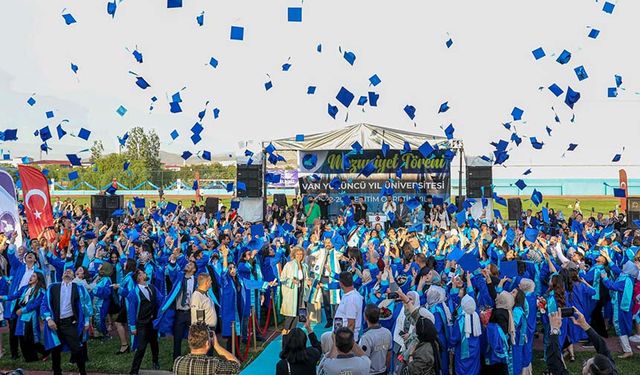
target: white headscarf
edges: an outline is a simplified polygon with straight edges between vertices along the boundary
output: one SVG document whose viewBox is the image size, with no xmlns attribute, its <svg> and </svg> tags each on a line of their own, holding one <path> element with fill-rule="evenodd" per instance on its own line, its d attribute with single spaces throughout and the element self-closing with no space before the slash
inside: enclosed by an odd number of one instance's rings
<svg viewBox="0 0 640 375">
<path fill-rule="evenodd" d="M 439 304 L 443 304 L 442 305 L 446 315 L 448 326 L 451 322 L 451 314 L 448 307 L 446 303 L 447 298 L 447 294 L 444 288 L 439 286 L 431 285 L 427 291 L 427 307 L 430 309 Z"/>
<path fill-rule="evenodd" d="M 465 337 L 470 337 L 472 333 L 474 337 L 480 336 L 482 332 L 479 317 L 476 311 L 476 303 L 474 299 L 468 295 L 465 295 L 461 301 L 461 306 L 465 316 L 465 322 L 464 329 Z"/>
</svg>

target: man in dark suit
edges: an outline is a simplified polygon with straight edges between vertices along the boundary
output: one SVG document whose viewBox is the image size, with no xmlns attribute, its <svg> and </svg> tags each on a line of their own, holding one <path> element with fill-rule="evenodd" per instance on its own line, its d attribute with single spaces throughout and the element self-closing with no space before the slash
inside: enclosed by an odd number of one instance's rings
<svg viewBox="0 0 640 375">
<path fill-rule="evenodd" d="M 52 368 L 54 375 L 62 375 L 61 364 L 61 352 L 64 345 L 68 346 L 71 352 L 71 357 L 75 362 L 81 375 L 86 374 L 85 364 L 86 360 L 83 349 L 82 335 L 89 327 L 90 312 L 82 305 L 81 296 L 87 293 L 83 286 L 73 283 L 74 273 L 72 269 L 68 268 L 63 273 L 62 283 L 54 283 L 50 285 L 41 306 L 42 315 L 46 321 L 45 342 L 55 342 L 51 353 L 52 359 Z"/>
<path fill-rule="evenodd" d="M 407 206 L 404 202 L 404 198 L 403 197 L 399 197 L 397 207 L 396 205 L 395 220 L 394 227 L 397 228 L 402 226 L 406 223 L 409 212 L 409 210 Z"/>
<path fill-rule="evenodd" d="M 135 336 L 134 341 L 134 347 L 136 350 L 131 367 L 130 374 L 137 375 L 139 371 L 148 343 L 151 347 L 152 357 L 152 365 L 154 370 L 159 370 L 159 355 L 158 332 L 154 327 L 153 322 L 157 316 L 160 303 L 163 298 L 155 287 L 147 285 L 147 276 L 145 272 L 139 269 L 135 271 L 134 278 L 136 281 L 136 286 L 132 288 L 127 297 L 128 302 L 127 313 L 131 334 Z"/>
</svg>

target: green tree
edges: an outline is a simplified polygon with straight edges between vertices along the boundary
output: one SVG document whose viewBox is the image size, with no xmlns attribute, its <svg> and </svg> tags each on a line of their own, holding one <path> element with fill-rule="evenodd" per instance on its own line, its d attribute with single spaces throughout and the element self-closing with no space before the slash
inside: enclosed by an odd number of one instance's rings
<svg viewBox="0 0 640 375">
<path fill-rule="evenodd" d="M 95 140 L 91 148 L 91 163 L 95 163 L 96 161 L 102 157 L 104 151 L 104 147 L 101 140 L 97 140 L 96 142 Z"/>
<path fill-rule="evenodd" d="M 129 132 L 129 137 L 126 143 L 126 150 L 125 154 L 128 159 L 132 161 L 142 161 L 147 173 L 148 178 L 151 178 L 154 183 L 158 183 L 160 178 L 161 163 L 159 154 L 160 146 L 160 141 L 156 132 L 152 129 L 145 133 L 144 129 L 141 127 L 134 127 Z"/>
</svg>

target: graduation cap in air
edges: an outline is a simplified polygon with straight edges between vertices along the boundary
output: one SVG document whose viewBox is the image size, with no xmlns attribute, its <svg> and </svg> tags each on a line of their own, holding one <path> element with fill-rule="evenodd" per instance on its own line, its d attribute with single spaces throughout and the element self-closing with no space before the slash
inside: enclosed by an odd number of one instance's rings
<svg viewBox="0 0 640 375">
<path fill-rule="evenodd" d="M 525 231 L 524 235 L 525 239 L 526 240 L 530 242 L 535 242 L 538 236 L 539 232 L 537 229 L 531 228 L 526 228 Z"/>
<path fill-rule="evenodd" d="M 496 203 L 502 205 L 506 207 L 507 205 L 507 201 L 503 198 L 499 196 L 498 196 L 496 192 L 493 192 L 493 198 Z"/>
<path fill-rule="evenodd" d="M 84 128 L 81 128 L 78 134 L 78 137 L 86 141 L 87 140 L 88 140 L 92 132 Z"/>
<path fill-rule="evenodd" d="M 450 37 L 445 43 L 446 47 L 449 48 L 453 45 L 453 41 Z"/>
<path fill-rule="evenodd" d="M 34 97 L 29 97 L 27 101 L 27 104 L 31 105 L 29 106 L 34 106 L 36 103 L 36 101 Z"/>
<path fill-rule="evenodd" d="M 514 121 L 522 120 L 521 119 L 524 112 L 523 110 L 517 107 L 514 107 L 511 113 L 511 115 Z"/>
<path fill-rule="evenodd" d="M 353 52 L 349 51 L 345 51 L 343 55 L 343 57 L 349 64 L 353 66 L 356 59 L 356 55 Z"/>
<path fill-rule="evenodd" d="M 390 146 L 383 141 L 382 145 L 381 146 L 381 152 L 384 158 L 385 157 L 386 157 L 390 149 Z"/>
<path fill-rule="evenodd" d="M 125 213 L 123 209 L 118 209 L 114 211 L 113 211 L 111 216 L 114 217 L 119 217 L 124 215 Z"/>
<path fill-rule="evenodd" d="M 137 208 L 145 208 L 146 203 L 144 198 L 134 197 L 134 207 Z"/>
<path fill-rule="evenodd" d="M 582 65 L 575 68 L 574 71 L 579 81 L 581 81 L 588 78 L 588 75 L 584 67 Z"/>
<path fill-rule="evenodd" d="M 371 85 L 376 86 L 380 83 L 381 83 L 381 80 L 377 74 L 373 74 L 369 79 L 369 81 Z"/>
<path fill-rule="evenodd" d="M 124 116 L 126 114 L 127 110 L 124 106 L 121 105 L 117 108 L 116 113 L 118 113 L 121 117 Z"/>
<path fill-rule="evenodd" d="M 565 105 L 566 103 L 572 110 L 575 103 L 577 103 L 581 96 L 579 92 L 575 91 L 570 87 L 568 87 L 567 90 L 565 98 Z"/>
<path fill-rule="evenodd" d="M 316 86 L 308 86 L 307 89 L 307 93 L 308 95 L 312 95 L 315 94 L 316 88 Z"/>
<path fill-rule="evenodd" d="M 356 154 L 362 153 L 363 148 L 362 147 L 358 141 L 355 141 L 351 146 L 352 151 Z"/>
<path fill-rule="evenodd" d="M 44 126 L 46 127 L 41 128 L 38 133 L 42 141 L 45 142 L 53 137 L 50 130 L 48 126 Z"/>
<path fill-rule="evenodd" d="M 172 202 L 168 202 L 164 209 L 164 214 L 172 213 L 176 211 L 177 207 L 177 205 L 176 204 Z"/>
<path fill-rule="evenodd" d="M 494 217 L 500 219 L 502 219 L 502 216 L 500 210 L 496 209 L 493 209 Z"/>
<path fill-rule="evenodd" d="M 372 160 L 364 166 L 362 170 L 361 169 L 360 174 L 366 176 L 364 177 L 368 177 L 375 172 L 376 168 L 374 164 L 374 161 Z"/>
<path fill-rule="evenodd" d="M 69 13 L 66 13 L 62 15 L 62 16 L 66 25 L 70 25 L 75 23 L 77 22 L 73 15 Z"/>
<path fill-rule="evenodd" d="M 567 151 L 574 151 L 578 146 L 578 144 L 576 144 L 570 143 L 568 148 Z"/>
<path fill-rule="evenodd" d="M 237 184 L 237 189 L 240 191 L 246 191 L 246 184 L 244 182 L 238 181 L 237 180 L 236 186 Z"/>
<path fill-rule="evenodd" d="M 447 256 L 446 259 L 450 261 L 455 261 L 457 262 L 464 254 L 464 252 L 460 247 L 458 242 L 456 245 Z"/>
<path fill-rule="evenodd" d="M 603 12 L 610 14 L 612 14 L 614 10 L 615 6 L 615 4 L 610 2 L 605 2 L 603 6 Z"/>
<path fill-rule="evenodd" d="M 185 161 L 189 159 L 193 154 L 192 153 L 188 151 L 184 151 L 181 156 Z"/>
<path fill-rule="evenodd" d="M 428 141 L 425 141 L 418 149 L 418 150 L 423 157 L 426 158 L 434 151 L 434 148 L 430 145 Z"/>
<path fill-rule="evenodd" d="M 377 103 L 379 98 L 379 94 L 370 91 L 369 93 L 368 91 L 368 100 L 371 107 L 377 107 Z"/>
<path fill-rule="evenodd" d="M 557 97 L 558 97 L 564 93 L 564 89 L 563 91 L 556 83 L 554 83 L 548 87 L 549 90 Z"/>
<path fill-rule="evenodd" d="M 201 154 L 202 159 L 209 161 L 213 160 L 212 159 L 211 156 L 211 152 L 209 151 L 204 150 L 203 152 L 202 150 L 202 156 Z"/>
<path fill-rule="evenodd" d="M 3 133 L 3 140 L 6 141 L 13 141 L 17 140 L 17 129 L 6 129 Z"/>
<path fill-rule="evenodd" d="M 532 202 L 537 206 L 539 206 L 542 202 L 543 198 L 542 193 L 534 189 L 532 193 L 531 198 Z"/>
<path fill-rule="evenodd" d="M 448 105 L 448 101 L 447 101 L 443 103 L 439 106 L 438 113 L 443 113 L 447 112 L 450 108 Z"/>
<path fill-rule="evenodd" d="M 244 27 L 240 26 L 231 26 L 230 33 L 230 39 L 233 40 L 237 40 L 241 41 L 244 40 Z"/>
<path fill-rule="evenodd" d="M 199 26 L 203 26 L 204 24 L 204 16 L 205 12 L 203 10 L 196 18 L 196 20 Z"/>
<path fill-rule="evenodd" d="M 422 223 L 417 223 L 408 228 L 407 232 L 410 233 L 420 233 L 422 232 L 424 228 L 424 224 Z"/>
<path fill-rule="evenodd" d="M 504 262 L 500 262 L 500 266 L 499 268 L 500 276 L 498 277 L 502 278 L 507 277 L 512 279 L 518 276 L 518 262 L 516 261 L 502 261 Z"/>
<path fill-rule="evenodd" d="M 462 210 L 456 214 L 456 221 L 459 227 L 460 226 L 467 221 L 467 213 L 465 209 Z"/>
<path fill-rule="evenodd" d="M 416 108 L 412 105 L 407 104 L 404 108 L 404 111 L 411 120 L 414 120 L 415 116 Z"/>
<path fill-rule="evenodd" d="M 622 154 L 621 156 L 621 154 L 618 154 L 614 155 L 614 156 L 612 160 L 612 162 L 619 162 L 621 159 Z"/>
<path fill-rule="evenodd" d="M 530 137 L 530 141 L 533 148 L 538 150 L 542 148 L 544 144 L 543 142 L 539 142 L 536 137 Z"/>
<path fill-rule="evenodd" d="M 515 184 L 520 190 L 524 190 L 526 187 L 527 186 L 525 182 L 521 179 L 520 179 L 516 181 Z"/>
<path fill-rule="evenodd" d="M 627 197 L 626 196 L 626 190 L 622 188 L 614 188 L 613 191 L 614 197 L 623 198 Z"/>
<path fill-rule="evenodd" d="M 336 97 L 337 100 L 344 106 L 348 108 L 352 102 L 354 98 L 354 94 L 352 94 L 349 90 L 344 87 L 341 87 Z"/>
<path fill-rule="evenodd" d="M 454 133 L 455 129 L 452 124 L 449 124 L 445 130 L 445 134 L 447 138 L 448 139 L 450 140 L 454 138 Z"/>
<path fill-rule="evenodd" d="M 329 185 L 332 189 L 339 190 L 341 186 L 341 181 L 339 177 L 335 176 L 330 182 Z"/>
<path fill-rule="evenodd" d="M 338 107 L 328 103 L 328 107 L 327 111 L 330 116 L 335 119 L 338 112 L 339 112 Z"/>
<path fill-rule="evenodd" d="M 561 64 L 563 65 L 569 62 L 571 58 L 571 54 L 569 51 L 565 50 L 563 50 L 561 54 L 558 57 L 556 61 Z"/>
<path fill-rule="evenodd" d="M 239 209 L 240 205 L 240 201 L 238 200 L 232 200 L 230 203 L 230 208 L 233 209 Z"/>
<path fill-rule="evenodd" d="M 174 140 L 179 136 L 179 133 L 174 129 L 170 134 L 170 135 L 173 141 Z"/>
<path fill-rule="evenodd" d="M 112 184 L 113 185 L 109 185 L 107 189 L 106 188 L 105 193 L 111 195 L 115 195 L 116 191 L 117 191 L 117 187 Z"/>
<path fill-rule="evenodd" d="M 68 177 L 70 181 L 72 181 L 78 179 L 79 176 L 77 171 L 73 171 L 69 173 L 68 172 Z"/>
<path fill-rule="evenodd" d="M 545 56 L 546 56 L 545 52 L 542 47 L 540 47 L 532 51 L 532 53 L 535 59 L 538 60 Z"/>
<path fill-rule="evenodd" d="M 451 203 L 450 203 L 447 208 L 447 212 L 450 214 L 451 214 L 455 213 L 458 209 L 458 208 L 455 204 Z"/>
<path fill-rule="evenodd" d="M 75 154 L 66 154 L 67 157 L 72 166 L 81 166 L 81 159 Z"/>
<path fill-rule="evenodd" d="M 481 266 L 476 256 L 471 252 L 465 254 L 458 260 L 458 264 L 464 271 L 473 273 L 475 271 L 480 268 L 481 268 Z"/>
<path fill-rule="evenodd" d="M 616 87 L 611 87 L 607 89 L 607 96 L 610 98 L 617 97 L 618 94 L 617 89 Z"/>
<path fill-rule="evenodd" d="M 421 204 L 420 200 L 415 197 L 412 197 L 412 198 L 406 201 L 405 203 L 409 209 L 413 211 L 421 206 Z"/>
<path fill-rule="evenodd" d="M 209 63 L 209 65 L 213 67 L 213 68 L 217 68 L 219 63 L 217 59 L 213 57 L 211 57 Z"/>
</svg>

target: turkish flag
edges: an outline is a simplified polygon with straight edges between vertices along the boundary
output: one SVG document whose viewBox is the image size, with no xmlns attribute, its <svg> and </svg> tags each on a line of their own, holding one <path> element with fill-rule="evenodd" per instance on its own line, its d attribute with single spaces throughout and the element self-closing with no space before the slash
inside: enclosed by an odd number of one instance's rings
<svg viewBox="0 0 640 375">
<path fill-rule="evenodd" d="M 48 183 L 46 178 L 40 170 L 36 168 L 24 165 L 18 165 L 19 174 L 22 185 L 23 198 L 28 226 L 29 236 L 31 239 L 38 238 L 45 229 L 53 226 L 53 217 Z"/>
</svg>

